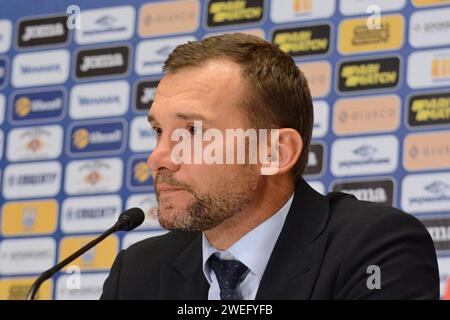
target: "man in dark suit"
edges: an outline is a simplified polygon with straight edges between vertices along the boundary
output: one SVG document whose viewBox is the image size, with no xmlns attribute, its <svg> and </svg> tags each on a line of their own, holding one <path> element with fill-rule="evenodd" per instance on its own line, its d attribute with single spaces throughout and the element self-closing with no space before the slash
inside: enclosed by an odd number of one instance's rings
<svg viewBox="0 0 450 320">
<path fill-rule="evenodd" d="M 313 125 L 313 106 L 306 79 L 290 57 L 274 46 L 257 37 L 243 34 L 227 34 L 177 46 L 164 65 L 165 75 L 159 84 L 154 102 L 149 113 L 149 121 L 157 135 L 157 145 L 148 158 L 148 166 L 152 171 L 158 204 L 158 216 L 162 227 L 173 231 L 162 236 L 144 240 L 119 253 L 104 286 L 102 299 L 421 299 L 437 299 L 439 295 L 439 277 L 435 252 L 431 238 L 421 223 L 415 218 L 394 208 L 356 200 L 353 196 L 335 192 L 323 196 L 311 188 L 301 176 L 306 166 Z M 250 130 L 241 142 L 245 146 L 244 161 L 239 162 L 239 150 L 239 136 L 225 134 L 230 128 L 234 134 L 240 130 Z M 277 132 L 269 137 L 257 134 L 258 145 L 252 138 L 250 129 Z M 251 152 L 256 150 L 260 157 L 252 162 Z"/>
</svg>

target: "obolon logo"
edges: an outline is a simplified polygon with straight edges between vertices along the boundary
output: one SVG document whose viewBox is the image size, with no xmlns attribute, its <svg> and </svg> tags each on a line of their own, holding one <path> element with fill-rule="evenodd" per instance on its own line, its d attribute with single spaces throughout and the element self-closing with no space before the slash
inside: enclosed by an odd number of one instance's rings
<svg viewBox="0 0 450 320">
<path fill-rule="evenodd" d="M 88 146 L 89 142 L 89 134 L 88 130 L 84 129 L 80 129 L 76 131 L 75 132 L 73 136 L 73 144 L 79 149 L 84 149 Z"/>
</svg>

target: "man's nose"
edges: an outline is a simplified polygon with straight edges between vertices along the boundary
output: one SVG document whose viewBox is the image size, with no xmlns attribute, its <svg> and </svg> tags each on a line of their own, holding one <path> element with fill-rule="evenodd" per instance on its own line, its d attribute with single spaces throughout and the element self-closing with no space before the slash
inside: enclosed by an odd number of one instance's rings
<svg viewBox="0 0 450 320">
<path fill-rule="evenodd" d="M 162 134 L 159 139 L 156 145 L 155 149 L 152 150 L 147 159 L 147 167 L 151 170 L 152 174 L 156 174 L 156 172 L 162 169 L 167 169 L 171 171 L 177 171 L 180 165 L 173 161 L 172 156 L 173 143 L 170 139 L 170 134 Z"/>
</svg>

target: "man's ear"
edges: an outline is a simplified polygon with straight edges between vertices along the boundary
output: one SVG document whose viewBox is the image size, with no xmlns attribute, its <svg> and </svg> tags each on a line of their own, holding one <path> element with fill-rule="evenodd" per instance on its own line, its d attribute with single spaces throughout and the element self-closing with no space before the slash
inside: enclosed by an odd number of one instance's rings
<svg viewBox="0 0 450 320">
<path fill-rule="evenodd" d="M 260 171 L 262 175 L 267 175 L 282 174 L 290 171 L 295 165 L 300 157 L 303 147 L 303 141 L 298 131 L 291 128 L 282 128 L 280 129 L 272 129 L 270 136 L 270 144 L 267 151 L 267 157 L 261 161 L 261 166 Z M 277 130 L 276 134 L 273 130 Z"/>
</svg>

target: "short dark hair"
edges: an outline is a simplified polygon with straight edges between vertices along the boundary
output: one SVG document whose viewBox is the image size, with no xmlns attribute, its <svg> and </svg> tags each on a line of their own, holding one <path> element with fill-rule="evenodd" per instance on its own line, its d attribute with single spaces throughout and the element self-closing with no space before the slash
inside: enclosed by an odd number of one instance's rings
<svg viewBox="0 0 450 320">
<path fill-rule="evenodd" d="M 258 128 L 293 128 L 301 135 L 303 142 L 303 149 L 299 159 L 295 165 L 293 172 L 295 177 L 301 176 L 307 166 L 309 150 L 313 126 L 313 104 L 306 78 L 290 56 L 274 45 L 256 36 L 242 33 L 231 33 L 206 38 L 200 41 L 190 41 L 176 47 L 165 62 L 163 68 L 164 73 L 174 72 L 189 68 L 197 67 L 214 60 L 229 60 L 241 66 L 241 74 L 248 84 L 250 89 L 247 97 L 244 97 L 245 111 L 249 122 Z"/>
</svg>

